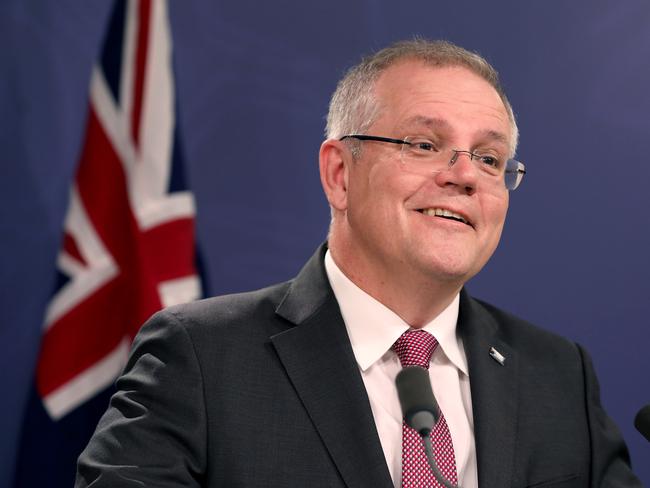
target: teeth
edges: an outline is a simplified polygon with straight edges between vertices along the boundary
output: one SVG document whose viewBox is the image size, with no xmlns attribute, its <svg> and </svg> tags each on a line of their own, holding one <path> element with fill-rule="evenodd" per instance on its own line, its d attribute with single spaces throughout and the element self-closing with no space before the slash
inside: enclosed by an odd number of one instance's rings
<svg viewBox="0 0 650 488">
<path fill-rule="evenodd" d="M 464 223 L 468 223 L 464 217 L 456 213 L 450 211 L 446 209 L 436 208 L 429 208 L 422 211 L 425 215 L 430 216 L 450 217 L 459 220 Z"/>
</svg>

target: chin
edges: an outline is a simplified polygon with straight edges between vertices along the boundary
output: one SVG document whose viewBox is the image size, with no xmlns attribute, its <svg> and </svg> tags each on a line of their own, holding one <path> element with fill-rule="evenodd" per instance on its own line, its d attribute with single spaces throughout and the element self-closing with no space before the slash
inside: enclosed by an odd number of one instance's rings
<svg viewBox="0 0 650 488">
<path fill-rule="evenodd" d="M 490 256 L 483 253 L 476 253 L 474 249 L 469 250 L 454 246 L 442 246 L 427 254 L 421 262 L 421 265 L 428 270 L 430 275 L 446 281 L 459 281 L 463 284 L 470 279 L 480 271 L 486 263 Z"/>
<path fill-rule="evenodd" d="M 451 258 L 446 260 L 441 256 L 437 256 L 435 260 L 431 260 L 421 264 L 421 270 L 423 270 L 429 280 L 445 282 L 457 282 L 461 284 L 470 279 L 476 272 L 474 266 L 464 260 L 459 260 Z"/>
</svg>

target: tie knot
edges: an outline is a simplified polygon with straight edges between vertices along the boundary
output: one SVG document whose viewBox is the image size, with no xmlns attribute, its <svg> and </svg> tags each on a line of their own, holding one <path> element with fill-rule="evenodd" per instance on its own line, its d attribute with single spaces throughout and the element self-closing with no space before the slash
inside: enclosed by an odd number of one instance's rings
<svg viewBox="0 0 650 488">
<path fill-rule="evenodd" d="M 428 369 L 433 352 L 438 344 L 437 340 L 433 336 L 427 332 L 422 330 L 408 330 L 399 337 L 392 347 L 398 356 L 401 363 L 402 367 L 413 366 L 419 366 Z"/>
</svg>

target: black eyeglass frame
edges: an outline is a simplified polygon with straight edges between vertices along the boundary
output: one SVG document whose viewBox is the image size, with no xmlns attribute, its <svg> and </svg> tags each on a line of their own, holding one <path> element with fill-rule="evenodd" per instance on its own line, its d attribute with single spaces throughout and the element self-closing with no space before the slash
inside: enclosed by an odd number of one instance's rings
<svg viewBox="0 0 650 488">
<path fill-rule="evenodd" d="M 411 142 L 404 140 L 379 136 L 356 134 L 352 134 L 340 137 L 338 141 L 343 141 L 346 139 L 351 138 L 363 141 L 372 141 L 383 142 L 402 145 L 413 145 Z M 513 191 L 518 188 L 526 172 L 524 164 L 511 158 L 506 161 L 506 168 L 503 173 L 505 173 L 521 175 L 516 178 L 516 185 L 512 188 L 507 190 Z M 453 164 L 459 153 L 467 153 L 472 159 L 481 157 L 470 151 L 453 149 L 455 154 L 450 163 Z M 507 166 L 510 161 L 516 162 L 517 167 L 510 169 Z"/>
</svg>

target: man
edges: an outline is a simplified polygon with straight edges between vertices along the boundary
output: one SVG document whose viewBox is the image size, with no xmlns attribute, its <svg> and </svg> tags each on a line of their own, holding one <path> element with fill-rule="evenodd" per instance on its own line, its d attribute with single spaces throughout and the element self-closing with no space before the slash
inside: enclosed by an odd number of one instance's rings
<svg viewBox="0 0 650 488">
<path fill-rule="evenodd" d="M 589 358 L 581 347 L 469 297 L 462 286 L 486 264 L 498 244 L 508 205 L 508 192 L 517 186 L 526 170 L 512 158 L 517 142 L 517 129 L 511 107 L 492 68 L 482 58 L 449 43 L 418 40 L 398 43 L 366 59 L 348 72 L 333 95 L 328 118 L 328 137 L 320 149 L 320 177 L 333 213 L 329 239 L 294 280 L 255 292 L 211 299 L 170 309 L 155 315 L 139 333 L 118 391 L 79 463 L 77 486 L 344 487 L 438 486 L 402 418 L 394 378 L 426 347 L 421 366 L 427 368 L 442 415 L 431 436 L 443 476 L 463 487 L 632 487 L 641 485 L 631 472 L 623 440 L 600 406 L 598 388 Z"/>
</svg>

